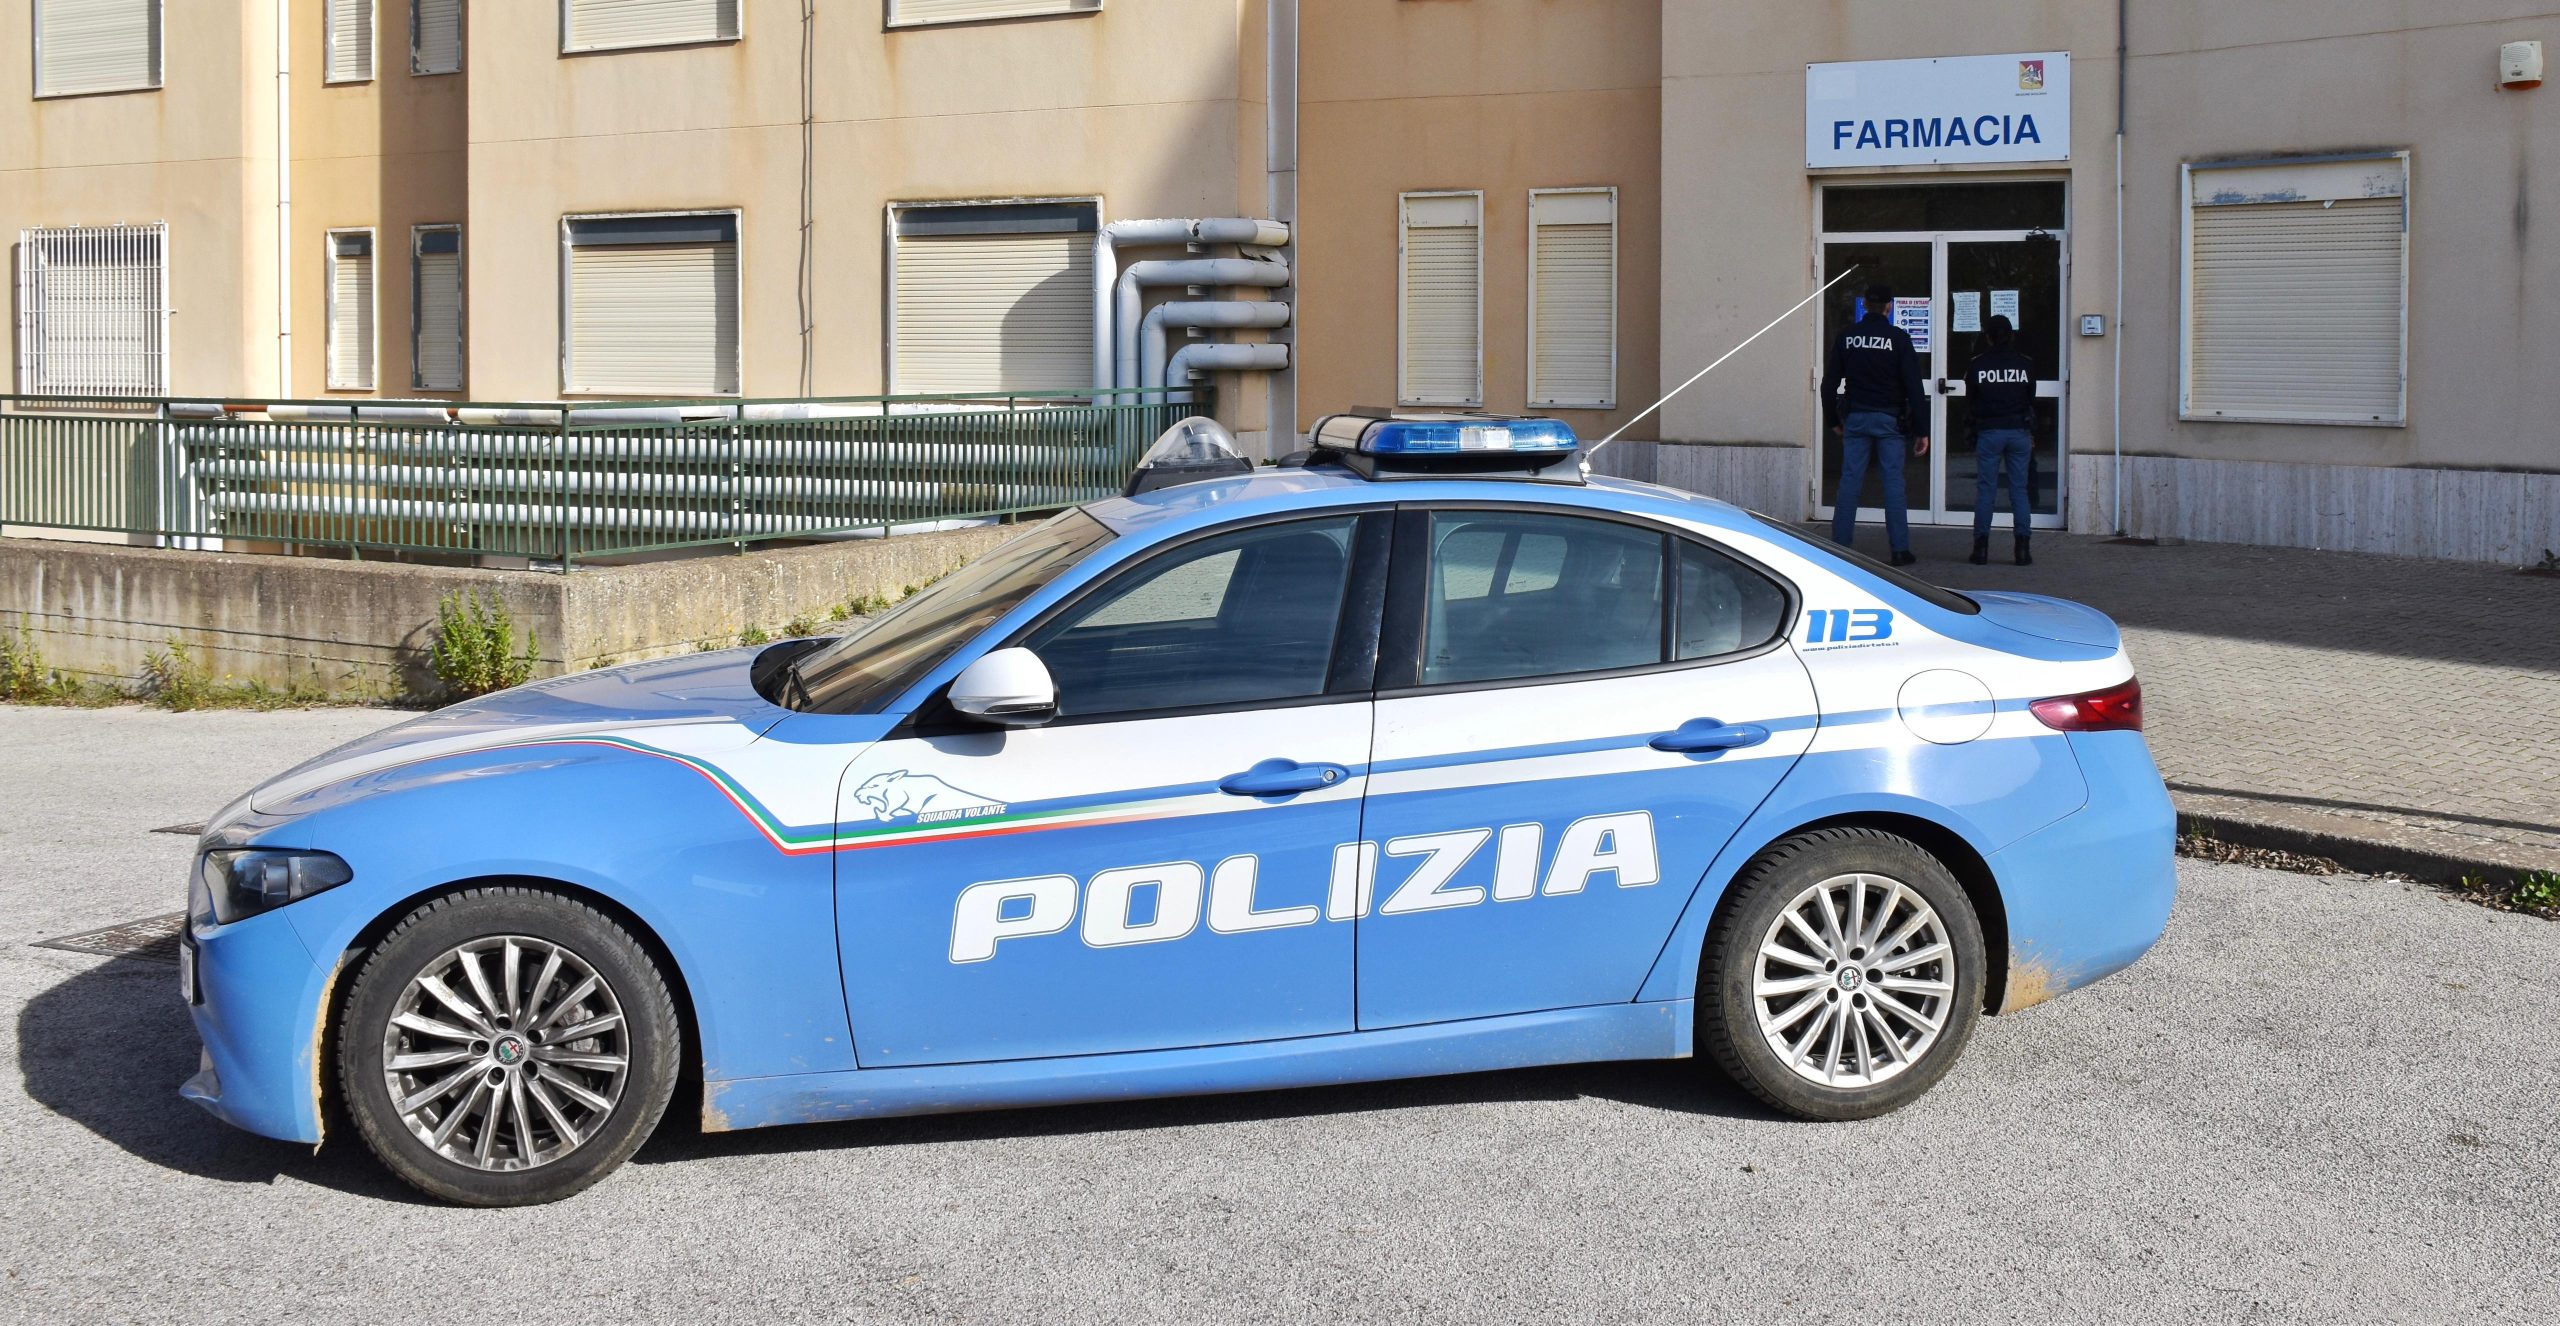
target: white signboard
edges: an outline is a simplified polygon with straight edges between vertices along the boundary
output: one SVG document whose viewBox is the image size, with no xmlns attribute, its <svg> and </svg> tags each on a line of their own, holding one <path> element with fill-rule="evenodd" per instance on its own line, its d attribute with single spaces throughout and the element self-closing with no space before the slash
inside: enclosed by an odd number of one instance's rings
<svg viewBox="0 0 2560 1326">
<path fill-rule="evenodd" d="M 2019 290 L 1992 290 L 1990 294 L 1990 315 L 2008 318 L 2014 330 L 2020 326 L 2021 301 Z"/>
<path fill-rule="evenodd" d="M 2069 52 L 2020 54 L 1817 64 L 1807 65 L 1805 132 L 1807 165 L 1816 168 L 1988 162 L 2067 161 L 2070 148 Z"/>
<path fill-rule="evenodd" d="M 1924 354 L 1931 352 L 1933 341 L 1932 315 L 1934 302 L 1929 296 L 1915 297 L 1897 297 L 1893 302 L 1891 321 L 1910 336 L 1915 351 Z"/>
<path fill-rule="evenodd" d="M 1954 333 L 1978 333 L 1982 330 L 1981 311 L 1982 292 L 1977 291 L 1953 292 L 1952 299 L 1950 330 Z"/>
</svg>

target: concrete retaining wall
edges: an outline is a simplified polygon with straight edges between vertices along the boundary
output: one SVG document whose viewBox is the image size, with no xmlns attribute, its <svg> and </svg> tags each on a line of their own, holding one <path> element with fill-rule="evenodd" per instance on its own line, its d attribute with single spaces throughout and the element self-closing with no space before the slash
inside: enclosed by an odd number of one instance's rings
<svg viewBox="0 0 2560 1326">
<path fill-rule="evenodd" d="M 873 596 L 894 600 L 1011 536 L 1014 526 L 989 527 L 555 573 L 469 569 L 311 558 L 170 551 L 39 539 L 0 539 L 0 631 L 24 625 L 50 666 L 81 676 L 128 681 L 141 671 L 146 654 L 175 640 L 189 646 L 212 674 L 280 686 L 315 681 L 334 690 L 434 690 L 426 659 L 442 597 L 471 590 L 505 607 L 538 644 L 537 676 L 687 651 L 707 641 L 730 642 L 748 626 L 774 631 L 798 615 L 824 619 L 831 605 Z"/>
</svg>

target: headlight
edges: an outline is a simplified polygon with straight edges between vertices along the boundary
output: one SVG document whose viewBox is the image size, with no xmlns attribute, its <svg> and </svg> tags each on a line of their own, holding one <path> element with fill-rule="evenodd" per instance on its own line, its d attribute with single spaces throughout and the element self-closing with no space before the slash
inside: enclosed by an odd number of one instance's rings
<svg viewBox="0 0 2560 1326">
<path fill-rule="evenodd" d="M 200 857 L 189 909 L 199 916 L 207 905 L 214 919 L 226 924 L 250 917 L 350 881 L 353 873 L 344 861 L 333 854 L 317 851 L 248 848 L 211 850 Z"/>
</svg>

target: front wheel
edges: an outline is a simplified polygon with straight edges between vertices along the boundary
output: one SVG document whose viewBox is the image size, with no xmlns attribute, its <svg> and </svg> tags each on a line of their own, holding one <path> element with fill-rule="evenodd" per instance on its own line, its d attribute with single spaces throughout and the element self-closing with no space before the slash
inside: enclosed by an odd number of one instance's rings
<svg viewBox="0 0 2560 1326">
<path fill-rule="evenodd" d="M 671 993 L 650 954 L 614 920 L 576 901 L 529 888 L 482 888 L 429 902 L 402 919 L 362 961 L 339 1027 L 337 1063 L 344 1100 L 370 1150 L 401 1179 L 432 1195 L 470 1206 L 516 1206 L 555 1201 L 583 1190 L 620 1165 L 653 1131 L 674 1092 L 681 1036 Z"/>
<path fill-rule="evenodd" d="M 1981 926 L 1964 888 L 1938 859 L 1908 840 L 1874 829 L 1814 830 L 1778 844 L 1745 868 L 1707 940 L 1698 1006 L 1700 1046 L 1735 1082 L 1783 1112 L 1820 1121 L 1870 1118 L 1899 1108 L 1924 1093 L 1953 1067 L 1980 1016 L 1985 963 Z"/>
</svg>

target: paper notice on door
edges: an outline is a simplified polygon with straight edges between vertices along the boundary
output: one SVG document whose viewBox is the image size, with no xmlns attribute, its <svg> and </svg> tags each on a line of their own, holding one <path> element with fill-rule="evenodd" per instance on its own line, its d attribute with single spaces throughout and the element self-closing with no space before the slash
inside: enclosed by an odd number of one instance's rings
<svg viewBox="0 0 2560 1326">
<path fill-rule="evenodd" d="M 1952 333 L 1978 333 L 1982 330 L 1981 319 L 1982 292 L 1974 291 L 1953 292 L 1950 329 Z"/>
<path fill-rule="evenodd" d="M 2019 325 L 2020 292 L 2016 290 L 1992 290 L 1989 296 L 1989 315 L 2009 318 L 2013 329 Z"/>
<path fill-rule="evenodd" d="M 1933 300 L 1928 297 L 1898 297 L 1893 301 L 1892 322 L 1911 337 L 1915 351 L 1926 354 L 1932 350 Z"/>
</svg>

